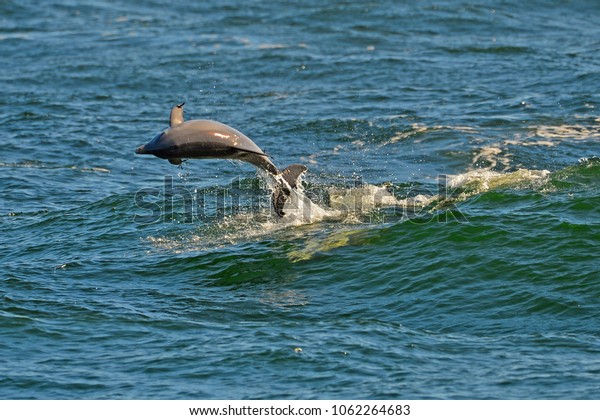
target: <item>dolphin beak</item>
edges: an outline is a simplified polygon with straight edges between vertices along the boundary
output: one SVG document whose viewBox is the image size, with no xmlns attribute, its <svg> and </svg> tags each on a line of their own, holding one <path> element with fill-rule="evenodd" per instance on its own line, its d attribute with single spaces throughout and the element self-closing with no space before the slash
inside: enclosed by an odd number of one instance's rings
<svg viewBox="0 0 600 420">
<path fill-rule="evenodd" d="M 146 150 L 144 145 L 139 147 L 135 150 L 136 155 L 137 154 L 149 154 Z"/>
</svg>

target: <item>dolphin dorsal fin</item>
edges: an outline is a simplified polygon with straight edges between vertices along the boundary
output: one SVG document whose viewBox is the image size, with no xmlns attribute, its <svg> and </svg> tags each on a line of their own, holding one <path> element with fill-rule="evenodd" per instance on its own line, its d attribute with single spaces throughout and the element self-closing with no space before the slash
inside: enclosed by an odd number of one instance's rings
<svg viewBox="0 0 600 420">
<path fill-rule="evenodd" d="M 170 126 L 173 127 L 180 124 L 184 122 L 184 112 L 183 107 L 185 103 L 184 101 L 183 103 L 179 104 L 172 108 L 170 115 Z"/>
</svg>

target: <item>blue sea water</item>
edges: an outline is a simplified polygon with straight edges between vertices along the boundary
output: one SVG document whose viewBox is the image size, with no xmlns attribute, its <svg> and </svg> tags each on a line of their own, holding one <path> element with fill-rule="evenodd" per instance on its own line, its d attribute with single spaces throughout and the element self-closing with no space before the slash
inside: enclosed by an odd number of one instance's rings
<svg viewBox="0 0 600 420">
<path fill-rule="evenodd" d="M 318 1 L 288 2 L 238 1 L 169 2 L 155 1 L 2 1 L 0 5 L 0 131 L 0 399 L 256 399 L 297 398 L 460 399 L 600 399 L 600 5 L 595 1 Z M 267 152 L 278 166 L 301 162 L 310 168 L 302 187 L 314 204 L 279 221 L 270 212 L 268 186 L 250 165 L 222 160 L 195 160 L 178 167 L 151 156 L 136 156 L 133 151 L 167 126 L 170 107 L 185 100 L 188 118 L 215 119 L 241 130 Z"/>
</svg>

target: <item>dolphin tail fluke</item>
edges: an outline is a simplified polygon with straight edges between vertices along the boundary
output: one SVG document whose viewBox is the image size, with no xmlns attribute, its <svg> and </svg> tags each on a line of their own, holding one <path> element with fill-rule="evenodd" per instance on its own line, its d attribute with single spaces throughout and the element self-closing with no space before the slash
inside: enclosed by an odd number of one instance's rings
<svg viewBox="0 0 600 420">
<path fill-rule="evenodd" d="M 299 177 L 307 171 L 307 167 L 303 165 L 299 164 L 292 164 L 284 169 L 281 174 L 284 179 L 288 184 L 288 185 L 294 189 L 297 187 L 297 182 Z"/>
<path fill-rule="evenodd" d="M 276 214 L 280 217 L 285 215 L 283 208 L 291 193 L 290 188 L 295 189 L 297 188 L 299 177 L 307 171 L 307 167 L 300 164 L 292 164 L 283 170 L 280 174 L 285 182 L 279 183 L 272 195 L 272 204 Z"/>
</svg>

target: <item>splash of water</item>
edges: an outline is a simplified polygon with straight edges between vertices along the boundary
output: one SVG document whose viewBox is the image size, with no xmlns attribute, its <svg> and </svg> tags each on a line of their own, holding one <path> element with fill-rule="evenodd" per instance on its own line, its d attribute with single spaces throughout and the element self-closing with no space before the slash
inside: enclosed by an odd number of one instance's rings
<svg viewBox="0 0 600 420">
<path fill-rule="evenodd" d="M 258 173 L 265 182 L 272 194 L 281 185 L 285 185 L 290 192 L 290 195 L 283 208 L 284 216 L 276 222 L 281 225 L 290 226 L 295 226 L 319 222 L 329 218 L 335 218 L 339 214 L 334 210 L 328 210 L 323 208 L 309 199 L 305 193 L 303 183 L 303 175 L 300 176 L 297 183 L 297 188 L 291 188 L 281 174 L 275 175 L 266 174 L 263 170 Z"/>
</svg>

